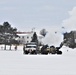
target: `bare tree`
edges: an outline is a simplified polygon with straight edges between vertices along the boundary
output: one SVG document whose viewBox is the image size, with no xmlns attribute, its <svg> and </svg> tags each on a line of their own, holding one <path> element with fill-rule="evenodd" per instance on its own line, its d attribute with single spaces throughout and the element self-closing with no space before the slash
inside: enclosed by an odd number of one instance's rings
<svg viewBox="0 0 76 75">
<path fill-rule="evenodd" d="M 42 29 L 40 32 L 40 34 L 44 36 L 45 37 L 47 33 L 46 29 Z"/>
</svg>

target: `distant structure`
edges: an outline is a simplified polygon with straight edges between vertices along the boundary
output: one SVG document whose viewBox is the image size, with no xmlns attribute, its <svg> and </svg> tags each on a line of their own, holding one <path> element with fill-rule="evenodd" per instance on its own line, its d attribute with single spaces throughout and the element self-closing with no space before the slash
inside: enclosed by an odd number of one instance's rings
<svg viewBox="0 0 76 75">
<path fill-rule="evenodd" d="M 64 33 L 64 40 L 66 40 L 66 41 L 65 45 L 71 48 L 76 48 L 76 31 L 72 31 L 68 33 L 66 33 L 68 32 Z"/>
<path fill-rule="evenodd" d="M 30 43 L 32 39 L 33 35 L 34 32 L 32 31 L 30 32 L 17 32 L 17 34 L 19 37 L 17 39 L 20 44 L 23 44 Z M 40 43 L 42 42 L 41 39 L 42 41 L 43 36 L 39 34 L 37 34 L 38 39 Z"/>
</svg>

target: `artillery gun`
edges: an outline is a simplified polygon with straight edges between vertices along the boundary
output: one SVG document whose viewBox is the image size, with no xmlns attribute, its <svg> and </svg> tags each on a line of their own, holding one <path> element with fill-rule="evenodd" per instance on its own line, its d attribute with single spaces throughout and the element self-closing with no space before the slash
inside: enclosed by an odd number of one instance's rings
<svg viewBox="0 0 76 75">
<path fill-rule="evenodd" d="M 65 41 L 61 42 L 61 43 L 59 47 L 51 46 L 50 47 L 47 45 L 43 45 L 43 47 L 41 49 L 41 54 L 51 54 L 49 53 L 54 54 L 62 54 L 62 50 L 61 52 L 60 50 L 64 44 Z"/>
</svg>

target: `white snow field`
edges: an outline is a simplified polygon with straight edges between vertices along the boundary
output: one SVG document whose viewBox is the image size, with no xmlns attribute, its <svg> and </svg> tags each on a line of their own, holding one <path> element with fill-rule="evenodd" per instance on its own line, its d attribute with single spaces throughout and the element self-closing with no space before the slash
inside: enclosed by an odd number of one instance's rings
<svg viewBox="0 0 76 75">
<path fill-rule="evenodd" d="M 18 47 L 18 50 L 16 51 L 13 49 L 12 51 L 8 50 L 7 51 L 0 49 L 0 75 L 76 75 L 76 49 L 70 49 L 66 47 L 64 47 L 61 49 L 63 53 L 62 55 L 56 55 L 58 54 L 52 55 L 53 54 L 43 55 L 24 55 L 22 49 L 22 47 Z"/>
</svg>

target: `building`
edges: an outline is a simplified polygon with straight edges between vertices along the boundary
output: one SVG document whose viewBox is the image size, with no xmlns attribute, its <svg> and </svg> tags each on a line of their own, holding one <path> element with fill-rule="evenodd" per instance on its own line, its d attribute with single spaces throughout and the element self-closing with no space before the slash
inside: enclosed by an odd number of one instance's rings
<svg viewBox="0 0 76 75">
<path fill-rule="evenodd" d="M 32 32 L 17 32 L 17 34 L 19 37 L 17 39 L 20 44 L 23 44 L 30 43 L 32 39 L 34 32 L 30 31 Z M 41 41 L 43 37 L 42 35 L 38 34 L 37 35 L 38 40 L 41 44 L 42 41 Z"/>
</svg>

